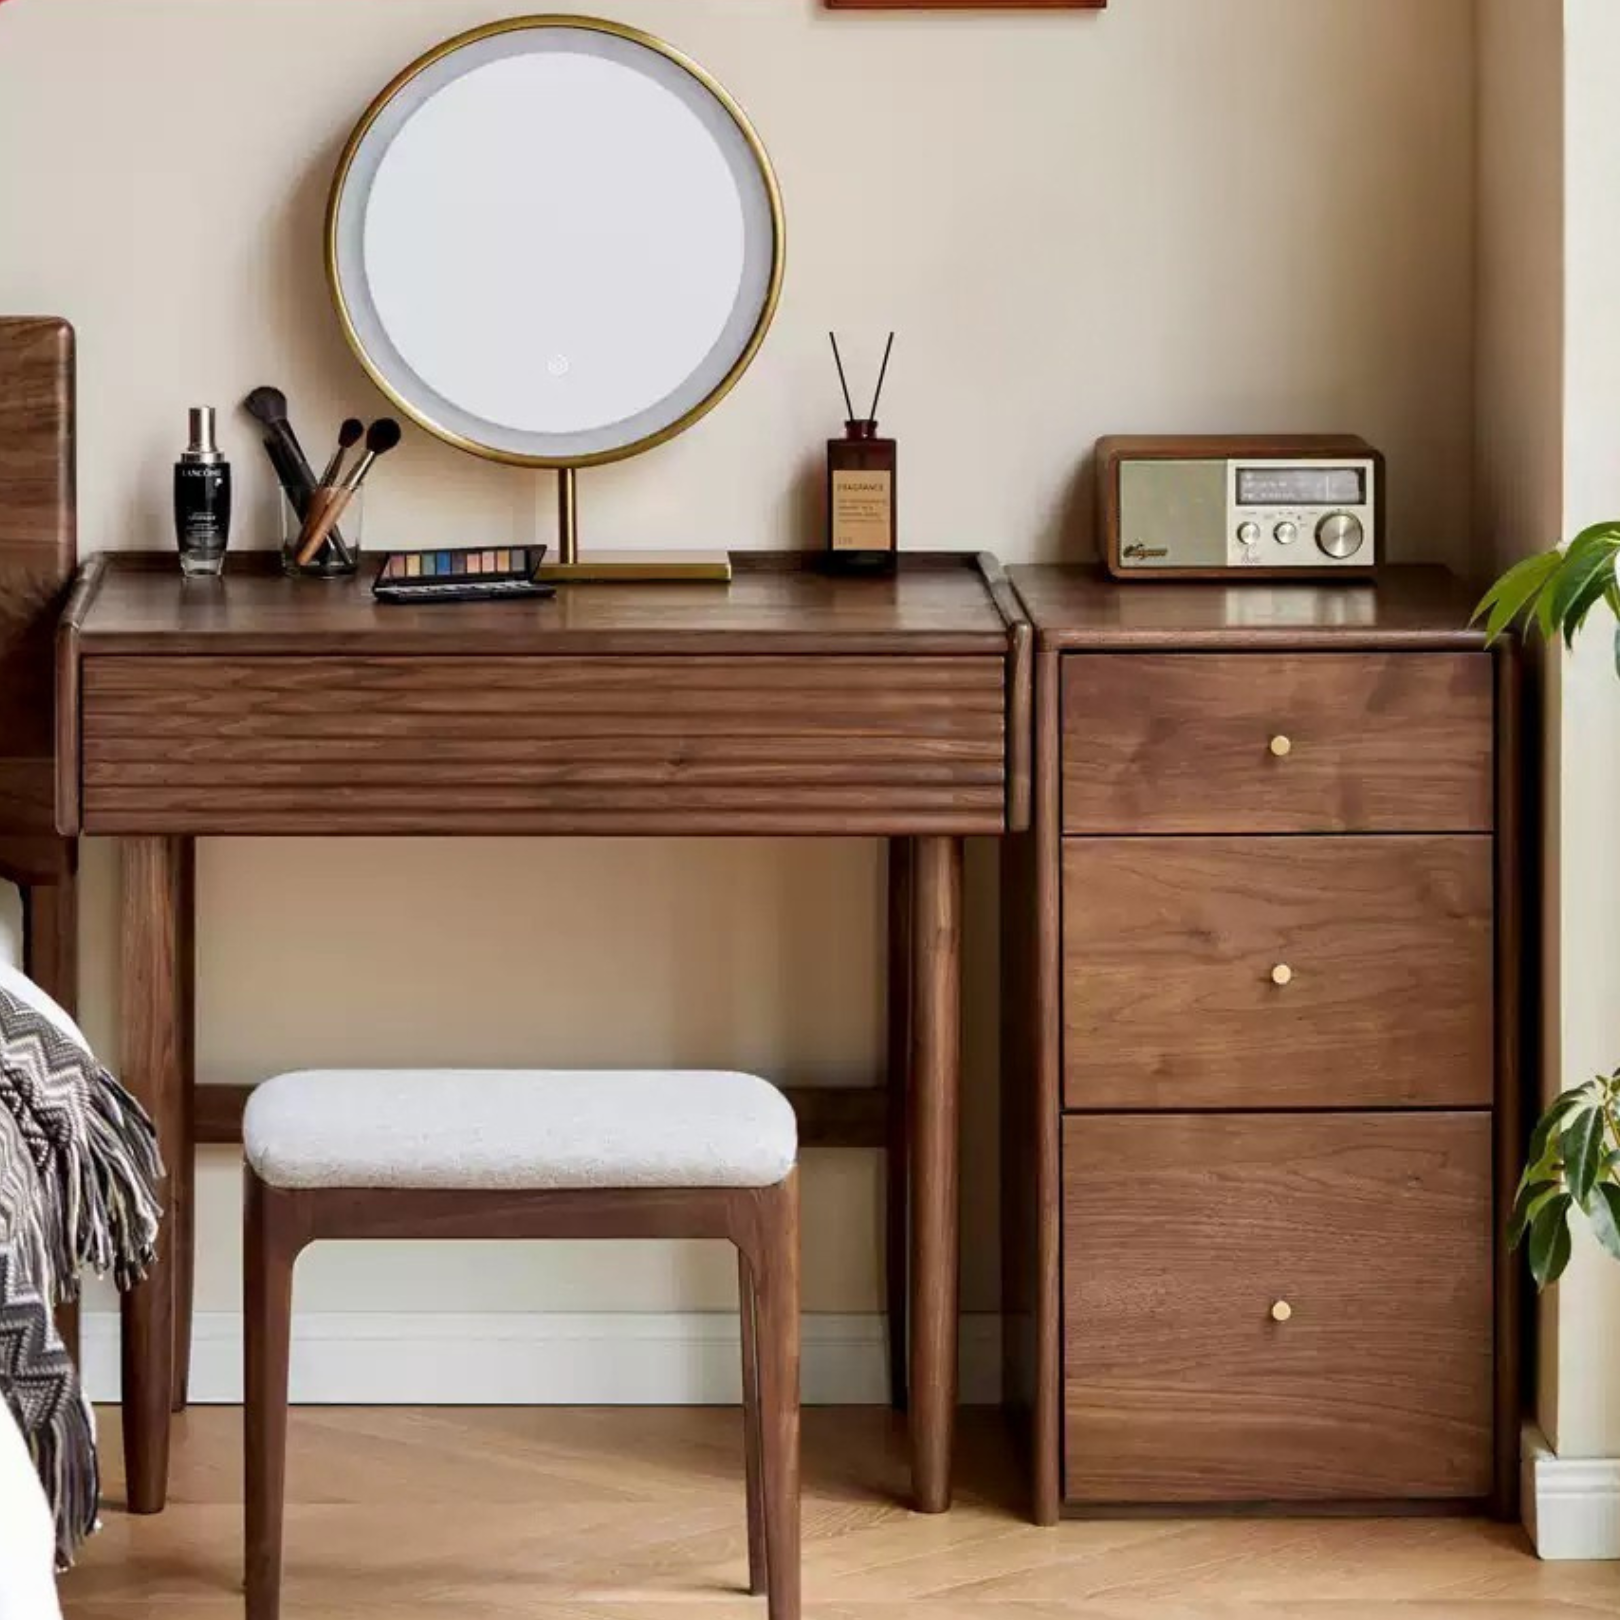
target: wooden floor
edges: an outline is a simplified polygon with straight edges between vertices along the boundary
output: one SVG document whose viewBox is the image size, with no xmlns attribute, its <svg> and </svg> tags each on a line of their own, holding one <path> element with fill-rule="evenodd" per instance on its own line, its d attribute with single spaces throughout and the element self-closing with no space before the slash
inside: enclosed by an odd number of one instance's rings
<svg viewBox="0 0 1620 1620">
<path fill-rule="evenodd" d="M 739 1594 L 746 1567 L 739 1417 L 729 1410 L 301 1410 L 293 1417 L 285 1620 L 460 1620 L 521 1616 L 555 1620 L 764 1620 L 764 1604 Z M 805 1576 L 808 1620 L 1214 1620 L 1362 1620 L 1512 1620 L 1620 1614 L 1620 1565 L 1540 1565 L 1518 1530 L 1459 1520 L 1069 1523 L 1049 1532 L 1028 1526 L 1014 1512 L 1016 1481 L 992 1413 L 966 1414 L 959 1507 L 944 1519 L 914 1517 L 895 1500 L 906 1478 L 899 1426 L 883 1411 L 816 1410 L 806 1413 Z M 109 1478 L 105 1527 L 63 1586 L 69 1620 L 237 1620 L 240 1614 L 239 1413 L 200 1408 L 178 1420 L 172 1504 L 162 1517 L 134 1520 L 117 1510 L 120 1478 Z M 104 1449 L 114 1472 L 119 1451 L 116 1413 L 103 1415 Z"/>
</svg>

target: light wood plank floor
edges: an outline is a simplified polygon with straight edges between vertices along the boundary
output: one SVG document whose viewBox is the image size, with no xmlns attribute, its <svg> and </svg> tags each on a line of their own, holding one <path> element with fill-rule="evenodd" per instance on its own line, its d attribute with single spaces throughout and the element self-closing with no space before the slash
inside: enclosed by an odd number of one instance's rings
<svg viewBox="0 0 1620 1620">
<path fill-rule="evenodd" d="M 301 1409 L 292 1419 L 285 1620 L 476 1620 L 522 1616 L 558 1620 L 763 1620 L 764 1604 L 740 1594 L 746 1564 L 738 1414 L 717 1410 Z M 1620 1565 L 1540 1565 L 1518 1530 L 1464 1520 L 1131 1522 L 1071 1523 L 1043 1532 L 1017 1517 L 1017 1479 L 993 1413 L 966 1414 L 958 1509 L 938 1520 L 913 1516 L 895 1500 L 906 1479 L 901 1429 L 885 1412 L 815 1410 L 806 1414 L 806 1591 L 808 1620 L 1285 1620 L 1363 1620 L 1536 1620 L 1620 1614 Z M 104 1529 L 63 1586 L 69 1620 L 238 1620 L 240 1542 L 239 1413 L 198 1408 L 178 1420 L 171 1507 L 160 1518 L 130 1519 L 119 1510 L 117 1414 L 103 1414 L 109 1505 Z"/>
</svg>

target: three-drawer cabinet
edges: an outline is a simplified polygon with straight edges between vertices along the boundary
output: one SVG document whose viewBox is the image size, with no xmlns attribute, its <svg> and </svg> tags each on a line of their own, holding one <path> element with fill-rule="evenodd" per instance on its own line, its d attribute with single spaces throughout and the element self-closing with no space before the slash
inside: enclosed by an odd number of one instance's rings
<svg viewBox="0 0 1620 1620">
<path fill-rule="evenodd" d="M 1201 1505 L 1513 1508 L 1519 1407 L 1515 1275 L 1500 1238 L 1518 1153 L 1515 657 L 1468 628 L 1471 595 L 1439 571 L 1390 569 L 1376 586 L 1118 585 L 1083 569 L 1014 570 L 1037 633 L 1034 824 L 1004 846 L 1004 1192 L 1008 1381 L 1028 1419 L 1036 1515 Z"/>
</svg>

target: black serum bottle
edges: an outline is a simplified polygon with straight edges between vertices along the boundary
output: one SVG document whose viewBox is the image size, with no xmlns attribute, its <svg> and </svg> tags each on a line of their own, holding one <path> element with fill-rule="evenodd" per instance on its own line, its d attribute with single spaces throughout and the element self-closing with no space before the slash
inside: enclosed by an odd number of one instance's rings
<svg viewBox="0 0 1620 1620">
<path fill-rule="evenodd" d="M 189 411 L 189 444 L 174 468 L 174 506 L 177 541 L 183 575 L 193 578 L 209 578 L 221 575 L 230 531 L 233 475 L 216 442 L 216 413 L 214 407 L 198 407 Z"/>
<path fill-rule="evenodd" d="M 870 412 L 863 418 L 855 414 L 835 333 L 830 337 L 848 415 L 845 437 L 828 442 L 827 529 L 824 566 L 828 572 L 844 575 L 893 575 L 897 566 L 897 448 L 894 440 L 878 436 L 877 410 L 895 338 L 890 332 Z"/>
</svg>

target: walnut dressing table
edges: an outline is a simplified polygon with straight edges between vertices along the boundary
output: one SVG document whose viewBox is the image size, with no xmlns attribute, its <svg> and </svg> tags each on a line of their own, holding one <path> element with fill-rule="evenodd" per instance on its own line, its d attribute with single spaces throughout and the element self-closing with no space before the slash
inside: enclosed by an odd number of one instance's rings
<svg viewBox="0 0 1620 1620">
<path fill-rule="evenodd" d="M 890 841 L 889 1086 L 851 1095 L 792 1091 L 806 1142 L 889 1147 L 889 1289 L 896 1401 L 909 1398 L 916 1503 L 927 1512 L 948 1507 L 956 1375 L 961 841 L 1022 826 L 1028 815 L 1030 629 L 997 563 L 984 556 L 908 556 L 895 580 L 830 580 L 790 557 L 740 554 L 731 586 L 570 586 L 552 602 L 379 608 L 362 586 L 284 582 L 261 555 L 235 556 L 223 582 L 183 585 L 172 556 L 98 555 L 82 568 L 61 623 L 58 650 L 58 830 L 117 838 L 122 846 L 124 1076 L 157 1118 L 171 1175 L 172 1218 L 154 1275 L 124 1302 L 125 1437 L 131 1509 L 154 1512 L 165 1503 L 170 1410 L 184 1405 L 191 1301 L 194 1144 L 235 1139 L 243 1094 L 193 1085 L 193 840 L 238 835 L 875 836 Z"/>
<path fill-rule="evenodd" d="M 1115 584 L 1083 568 L 1018 568 L 1011 575 L 1035 627 L 1035 776 L 1031 831 L 1004 841 L 1004 1232 L 1009 1381 L 1028 1413 L 1035 1515 L 1242 1504 L 1515 1510 L 1520 1400 L 1517 1271 L 1502 1239 L 1520 1156 L 1517 658 L 1467 626 L 1475 595 L 1439 570 L 1390 568 L 1375 585 Z"/>
</svg>

